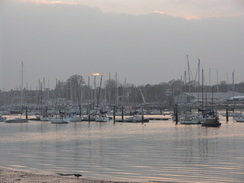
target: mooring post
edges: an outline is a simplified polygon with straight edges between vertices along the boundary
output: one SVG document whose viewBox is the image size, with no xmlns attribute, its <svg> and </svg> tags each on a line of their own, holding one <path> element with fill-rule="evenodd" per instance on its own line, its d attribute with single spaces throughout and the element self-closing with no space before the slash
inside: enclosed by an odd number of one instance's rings
<svg viewBox="0 0 244 183">
<path fill-rule="evenodd" d="M 48 116 L 48 106 L 46 106 L 46 108 L 45 115 Z"/>
<path fill-rule="evenodd" d="M 88 112 L 88 120 L 90 123 L 90 107 L 89 105 Z"/>
<path fill-rule="evenodd" d="M 142 123 L 144 123 L 144 112 L 142 107 Z"/>
<path fill-rule="evenodd" d="M 28 109 L 26 105 L 26 119 L 28 119 Z"/>
<path fill-rule="evenodd" d="M 178 105 L 176 103 L 175 110 L 175 119 L 177 125 L 178 123 Z"/>
<path fill-rule="evenodd" d="M 121 111 L 122 109 L 122 121 L 124 121 L 124 108 L 123 105 Z"/>
<path fill-rule="evenodd" d="M 116 108 L 114 105 L 113 116 L 113 120 L 115 124 L 115 114 L 116 110 L 115 112 Z"/>
<path fill-rule="evenodd" d="M 81 105 L 79 103 L 79 117 L 81 117 L 82 111 Z"/>
<path fill-rule="evenodd" d="M 228 107 L 228 105 L 226 105 L 226 122 L 230 121 L 229 120 Z"/>
</svg>

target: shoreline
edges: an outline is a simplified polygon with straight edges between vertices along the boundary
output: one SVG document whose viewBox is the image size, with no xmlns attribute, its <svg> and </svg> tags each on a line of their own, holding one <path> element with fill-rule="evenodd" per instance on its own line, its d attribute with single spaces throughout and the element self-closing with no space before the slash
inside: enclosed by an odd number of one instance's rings
<svg viewBox="0 0 244 183">
<path fill-rule="evenodd" d="M 17 170 L 1 169 L 0 170 L 0 183 L 148 183 L 150 182 L 140 181 L 121 181 L 101 180 L 89 178 L 85 178 L 76 174 L 59 174 L 55 175 L 51 174 L 40 174 L 22 171 Z M 151 182 L 158 183 L 177 183 L 175 182 L 153 181 Z"/>
<path fill-rule="evenodd" d="M 99 180 L 84 178 L 81 176 L 77 175 L 77 178 L 75 175 L 71 174 L 51 175 L 37 174 L 28 172 L 11 170 L 6 170 L 0 169 L 0 182 L 3 183 L 113 183 L 114 181 L 103 180 Z M 116 183 L 119 183 L 119 181 L 116 181 Z"/>
</svg>

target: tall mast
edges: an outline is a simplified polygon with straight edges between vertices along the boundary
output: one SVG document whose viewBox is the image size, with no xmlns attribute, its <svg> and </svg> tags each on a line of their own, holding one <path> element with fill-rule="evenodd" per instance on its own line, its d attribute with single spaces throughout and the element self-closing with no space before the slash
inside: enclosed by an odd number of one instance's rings
<svg viewBox="0 0 244 183">
<path fill-rule="evenodd" d="M 188 72 L 188 82 L 189 88 L 189 92 L 191 92 L 190 79 L 190 69 L 189 60 L 189 56 L 187 54 L 187 58 Z"/>
<path fill-rule="evenodd" d="M 97 106 L 99 106 L 100 102 L 100 98 L 102 86 L 102 75 L 101 75 L 99 89 L 98 93 Z"/>
<path fill-rule="evenodd" d="M 200 95 L 199 97 L 200 87 L 200 59 L 198 59 L 198 87 L 199 85 L 198 90 L 198 102 L 199 104 L 199 99 Z"/>
<path fill-rule="evenodd" d="M 21 105 L 23 105 L 23 62 L 21 62 Z"/>
<path fill-rule="evenodd" d="M 119 100 L 118 93 L 118 86 L 117 75 L 117 71 L 115 74 L 116 88 L 116 109 L 118 106 L 119 101 L 117 100 Z"/>
<path fill-rule="evenodd" d="M 209 86 L 211 86 L 211 68 L 209 68 Z"/>
<path fill-rule="evenodd" d="M 229 77 L 228 72 L 226 76 L 227 76 L 227 81 L 228 89 L 228 93 L 230 90 L 229 81 Z"/>
<path fill-rule="evenodd" d="M 218 68 L 216 71 L 216 76 L 217 74 L 216 78 L 217 82 L 216 80 L 217 84 L 216 82 L 217 88 L 217 94 L 219 91 L 219 87 L 218 74 Z"/>
<path fill-rule="evenodd" d="M 232 73 L 232 85 L 233 99 L 233 107 L 234 105 L 234 101 L 235 91 L 234 93 L 235 89 L 234 76 L 234 70 Z"/>
<path fill-rule="evenodd" d="M 88 96 L 88 104 L 90 104 L 90 100 L 93 100 L 90 98 L 92 98 L 90 86 L 90 76 L 88 76 L 88 84 L 87 88 Z"/>
<path fill-rule="evenodd" d="M 204 106 L 204 76 L 203 72 L 204 72 L 202 68 L 202 110 Z"/>
</svg>

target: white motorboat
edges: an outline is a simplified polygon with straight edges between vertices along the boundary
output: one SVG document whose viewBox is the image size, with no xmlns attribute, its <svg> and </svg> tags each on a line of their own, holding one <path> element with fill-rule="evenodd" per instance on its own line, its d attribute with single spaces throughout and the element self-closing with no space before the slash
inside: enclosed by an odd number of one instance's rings
<svg viewBox="0 0 244 183">
<path fill-rule="evenodd" d="M 134 115 L 130 117 L 129 117 L 124 120 L 124 122 L 149 122 L 149 119 L 148 118 L 144 118 L 140 115 Z"/>
</svg>

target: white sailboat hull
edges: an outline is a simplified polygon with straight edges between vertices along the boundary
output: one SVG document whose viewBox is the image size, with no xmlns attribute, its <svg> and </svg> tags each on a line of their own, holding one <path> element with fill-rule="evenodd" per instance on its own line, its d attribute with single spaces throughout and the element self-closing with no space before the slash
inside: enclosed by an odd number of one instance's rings
<svg viewBox="0 0 244 183">
<path fill-rule="evenodd" d="M 241 117 L 236 117 L 233 119 L 237 122 L 244 122 L 244 116 L 239 116 Z"/>
<path fill-rule="evenodd" d="M 109 122 L 109 117 L 96 117 L 96 122 Z"/>
<path fill-rule="evenodd" d="M 71 117 L 67 118 L 70 122 L 81 122 L 82 121 L 82 117 Z"/>
<path fill-rule="evenodd" d="M 53 118 L 49 121 L 51 121 L 51 123 L 56 124 L 65 124 L 69 123 L 69 120 L 64 118 Z"/>
<path fill-rule="evenodd" d="M 40 117 L 40 121 L 49 121 L 49 117 L 41 116 Z"/>
</svg>

